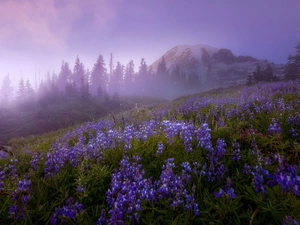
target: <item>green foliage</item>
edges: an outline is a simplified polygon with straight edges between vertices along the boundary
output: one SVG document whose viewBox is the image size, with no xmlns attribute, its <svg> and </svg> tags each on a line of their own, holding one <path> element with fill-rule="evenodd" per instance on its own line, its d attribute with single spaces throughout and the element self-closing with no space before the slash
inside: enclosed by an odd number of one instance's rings
<svg viewBox="0 0 300 225">
<path fill-rule="evenodd" d="M 185 182 L 188 192 L 195 188 L 195 198 L 199 206 L 200 216 L 195 216 L 192 212 L 184 210 L 184 206 L 172 207 L 169 199 L 162 199 L 156 202 L 142 200 L 141 209 L 138 213 L 141 224 L 279 224 L 289 215 L 299 221 L 300 198 L 291 192 L 284 192 L 280 185 L 270 188 L 266 186 L 266 195 L 255 192 L 253 174 L 246 175 L 243 171 L 245 164 L 253 167 L 261 165 L 271 174 L 277 173 L 278 167 L 273 157 L 280 155 L 291 165 L 297 165 L 299 160 L 300 146 L 298 140 L 292 137 L 290 130 L 294 125 L 287 122 L 291 112 L 279 109 L 281 103 L 293 107 L 297 105 L 299 94 L 285 94 L 279 93 L 268 99 L 274 104 L 270 111 L 258 110 L 263 105 L 263 101 L 255 100 L 247 109 L 250 113 L 246 114 L 243 110 L 237 111 L 239 106 L 234 103 L 219 104 L 213 101 L 199 109 L 194 101 L 192 110 L 187 108 L 178 109 L 181 105 L 187 103 L 186 99 L 177 99 L 172 105 L 148 108 L 138 108 L 124 113 L 112 114 L 106 117 L 107 121 L 112 121 L 112 127 L 123 135 L 126 126 L 131 124 L 135 127 L 140 127 L 144 121 L 148 121 L 154 118 L 157 123 L 155 133 L 145 140 L 141 138 L 134 138 L 130 140 L 131 148 L 125 151 L 130 160 L 137 155 L 141 157 L 140 163 L 146 179 L 159 180 L 162 173 L 162 168 L 167 158 L 174 158 L 174 174 L 182 176 L 182 162 L 189 162 L 194 170 L 193 163 L 210 166 L 208 159 L 209 155 L 207 149 L 198 145 L 198 140 L 191 141 L 192 152 L 187 152 L 180 133 L 169 139 L 161 130 L 161 121 L 168 120 L 180 122 L 191 123 L 197 128 L 207 121 L 211 130 L 211 139 L 214 149 L 220 138 L 226 142 L 226 153 L 215 166 L 223 164 L 225 168 L 224 177 L 209 182 L 207 177 L 201 173 L 191 173 L 190 182 Z M 125 154 L 123 142 L 118 142 L 114 148 L 96 149 L 97 154 L 91 158 L 85 157 L 79 158 L 79 163 L 73 166 L 70 160 L 66 162 L 58 173 L 53 177 L 46 177 L 45 167 L 46 157 L 42 159 L 36 170 L 31 167 L 32 152 L 48 153 L 53 143 L 65 134 L 79 128 L 79 126 L 39 136 L 33 136 L 22 139 L 13 139 L 9 143 L 13 148 L 10 156 L 6 159 L 0 160 L 0 167 L 8 173 L 11 160 L 17 159 L 16 167 L 18 175 L 17 180 L 9 177 L 5 178 L 3 192 L 0 191 L 0 223 L 7 224 L 50 224 L 50 220 L 56 208 L 65 206 L 66 201 L 70 196 L 85 206 L 84 210 L 77 216 L 75 222 L 61 215 L 60 219 L 70 224 L 94 224 L 100 216 L 103 209 L 110 210 L 107 201 L 107 192 L 111 187 L 112 174 L 120 168 L 120 162 Z M 18 181 L 24 178 L 25 174 L 29 174 L 31 182 L 30 199 L 26 208 L 25 219 L 21 221 L 15 221 L 8 217 L 8 211 L 12 203 L 12 194 L 17 187 Z M 215 198 L 215 193 L 227 186 L 226 178 L 230 178 L 237 197 L 232 200 L 228 194 L 220 198 Z M 82 135 L 84 145 L 79 150 L 88 151 L 87 147 L 91 136 L 96 136 L 98 132 L 86 130 Z M 281 134 L 269 133 L 269 127 L 275 117 L 282 128 Z M 76 148 L 81 135 L 77 134 L 71 137 L 65 142 L 67 146 Z M 241 152 L 240 162 L 232 161 L 235 149 L 233 145 L 235 140 L 239 144 Z M 216 91 L 204 94 L 211 99 L 221 100 L 227 90 L 220 90 L 220 97 Z M 226 93 L 226 97 L 232 97 L 239 96 L 240 86 L 233 91 Z M 158 143 L 162 143 L 164 148 L 161 154 L 157 154 Z M 227 112 L 236 110 L 236 114 L 230 117 Z M 265 158 L 272 158 L 273 163 L 267 164 Z M 84 187 L 83 193 L 75 190 L 80 186 Z M 73 108 L 79 107 L 78 102 L 74 102 Z M 102 130 L 106 134 L 110 132 L 108 128 Z M 136 99 L 130 99 L 135 105 Z M 31 155 L 24 151 L 31 150 Z M 300 111 L 295 107 L 295 112 Z M 299 175 L 299 167 L 297 173 Z"/>
</svg>

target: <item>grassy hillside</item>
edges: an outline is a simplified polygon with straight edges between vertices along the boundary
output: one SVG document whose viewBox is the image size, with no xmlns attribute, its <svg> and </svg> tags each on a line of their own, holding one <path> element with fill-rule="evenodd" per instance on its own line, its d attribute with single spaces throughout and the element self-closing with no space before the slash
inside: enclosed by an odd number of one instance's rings
<svg viewBox="0 0 300 225">
<path fill-rule="evenodd" d="M 0 164 L 0 222 L 7 224 L 173 224 L 298 224 L 300 203 L 299 137 L 300 125 L 300 81 L 265 84 L 249 87 L 239 86 L 232 89 L 222 89 L 178 99 L 169 104 L 158 107 L 141 108 L 121 113 L 112 114 L 100 120 L 46 135 L 13 140 L 9 143 L 12 147 L 11 151 L 2 153 Z"/>
<path fill-rule="evenodd" d="M 155 105 L 167 102 L 167 100 L 142 97 L 137 97 L 129 96 L 115 99 L 113 97 L 108 100 L 99 99 L 95 97 L 91 97 L 87 100 L 83 101 L 80 99 L 57 99 L 54 101 L 46 103 L 45 102 L 39 103 L 34 101 L 26 104 L 8 108 L 0 108 L 0 145 L 5 145 L 10 139 L 42 134 L 83 123 L 89 121 L 97 120 L 109 114 L 128 110 L 136 107 L 142 107 L 151 105 Z"/>
</svg>

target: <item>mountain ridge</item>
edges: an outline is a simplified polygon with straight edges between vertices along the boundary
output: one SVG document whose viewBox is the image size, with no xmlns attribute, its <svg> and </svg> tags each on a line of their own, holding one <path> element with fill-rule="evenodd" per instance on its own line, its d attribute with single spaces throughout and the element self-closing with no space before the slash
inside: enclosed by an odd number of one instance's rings
<svg viewBox="0 0 300 225">
<path fill-rule="evenodd" d="M 163 57 L 165 61 L 167 69 L 171 72 L 177 65 L 186 73 L 196 72 L 198 74 L 199 78 L 203 82 L 211 78 L 215 80 L 219 80 L 226 79 L 225 83 L 244 83 L 249 75 L 255 70 L 257 65 L 261 65 L 261 68 L 266 68 L 270 63 L 274 74 L 279 78 L 283 76 L 283 64 L 278 64 L 272 63 L 265 59 L 261 60 L 254 57 L 241 55 L 237 56 L 233 54 L 231 50 L 224 48 L 218 48 L 205 44 L 190 45 L 184 44 L 186 45 L 177 45 L 169 50 L 148 67 L 151 67 L 155 72 Z"/>
</svg>

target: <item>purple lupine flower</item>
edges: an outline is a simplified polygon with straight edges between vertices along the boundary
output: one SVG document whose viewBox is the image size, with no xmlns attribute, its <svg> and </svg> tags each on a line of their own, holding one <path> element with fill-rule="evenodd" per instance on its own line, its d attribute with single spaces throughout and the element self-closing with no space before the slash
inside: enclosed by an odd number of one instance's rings
<svg viewBox="0 0 300 225">
<path fill-rule="evenodd" d="M 85 189 L 83 185 L 78 185 L 76 189 L 76 192 L 79 193 L 84 193 Z"/>
<path fill-rule="evenodd" d="M 210 130 L 207 123 L 203 123 L 196 131 L 198 143 L 198 147 L 205 148 L 206 150 L 210 150 L 212 148 L 211 135 L 211 128 Z"/>
<path fill-rule="evenodd" d="M 266 194 L 266 190 L 265 185 L 270 185 L 270 187 L 271 187 L 277 184 L 275 183 L 274 182 L 274 176 L 269 174 L 269 172 L 260 165 L 257 165 L 252 172 L 253 176 L 253 181 L 256 193 L 259 193 Z M 269 179 L 267 182 L 266 179 Z"/>
<path fill-rule="evenodd" d="M 227 182 L 225 187 L 224 189 L 220 188 L 219 191 L 220 192 L 214 192 L 215 197 L 217 198 L 221 198 L 225 196 L 231 198 L 229 199 L 234 199 L 236 198 L 236 194 L 234 193 L 234 189 L 232 187 L 232 182 L 230 178 L 227 178 Z"/>
<path fill-rule="evenodd" d="M 101 211 L 101 215 L 99 219 L 97 220 L 96 225 L 107 225 L 106 212 L 106 210 L 104 209 Z"/>
<path fill-rule="evenodd" d="M 299 225 L 299 223 L 296 219 L 295 221 L 291 216 L 286 216 L 286 219 L 283 220 L 283 225 Z"/>
<path fill-rule="evenodd" d="M 66 224 L 68 223 L 59 218 L 59 216 L 63 216 L 69 218 L 74 224 L 76 221 L 76 217 L 83 211 L 84 207 L 83 205 L 77 202 L 76 203 L 74 198 L 71 197 L 67 199 L 66 202 L 67 205 L 60 208 L 58 207 L 56 207 L 53 215 L 50 220 L 50 223 L 53 225 L 62 224 Z"/>
<path fill-rule="evenodd" d="M 185 162 L 181 164 L 182 168 L 183 168 L 182 173 L 182 179 L 189 183 L 190 181 L 192 170 L 189 164 L 189 162 Z"/>
<path fill-rule="evenodd" d="M 43 160 L 44 160 L 44 156 L 45 154 L 41 151 L 36 151 L 38 152 L 34 152 L 32 155 L 32 158 L 30 162 L 30 164 L 33 170 L 37 170 L 38 167 L 40 162 Z"/>
<path fill-rule="evenodd" d="M 152 184 L 151 180 L 147 180 L 142 177 L 146 174 L 139 163 L 141 159 L 140 157 L 136 156 L 133 157 L 134 162 L 130 164 L 128 156 L 124 156 L 120 163 L 120 168 L 113 173 L 110 188 L 107 192 L 107 196 L 106 200 L 110 207 L 109 213 L 111 218 L 108 221 L 109 224 L 123 223 L 124 219 L 124 216 L 133 223 L 137 223 L 139 220 L 138 216 L 138 212 L 142 210 L 141 207 L 141 200 L 151 200 L 151 196 L 150 192 Z"/>
<path fill-rule="evenodd" d="M 278 167 L 278 172 L 275 174 L 276 180 L 284 192 L 291 192 L 298 196 L 300 196 L 300 192 L 299 188 L 300 186 L 300 176 L 297 175 L 297 169 L 298 167 L 296 165 L 292 166 L 288 164 L 281 164 L 279 168 Z"/>
<path fill-rule="evenodd" d="M 162 152 L 164 148 L 164 146 L 162 142 L 159 142 L 158 145 L 158 150 L 156 151 L 156 155 L 158 155 L 162 154 Z"/>
<path fill-rule="evenodd" d="M 292 128 L 290 131 L 292 135 L 292 137 L 298 139 L 299 138 L 299 134 L 297 129 Z"/>
<path fill-rule="evenodd" d="M 241 158 L 241 153 L 239 144 L 235 139 L 232 145 L 233 151 L 232 161 L 237 162 L 239 162 Z"/>
<path fill-rule="evenodd" d="M 184 124 L 180 133 L 180 136 L 184 143 L 186 153 L 187 152 L 191 152 L 193 151 L 191 143 L 192 143 L 194 136 L 195 132 L 195 128 L 193 124 L 184 125 L 186 124 Z"/>
<path fill-rule="evenodd" d="M 155 185 L 157 189 L 157 200 L 159 201 L 163 199 L 169 200 L 172 208 L 183 206 L 186 211 L 191 211 L 195 213 L 195 215 L 199 215 L 199 211 L 198 206 L 195 201 L 194 195 L 196 187 L 194 185 L 190 194 L 185 187 L 185 183 L 183 182 L 183 178 L 173 173 L 174 167 L 175 169 L 174 158 L 170 158 L 165 161 L 165 164 L 162 168 L 163 170 L 159 181 L 155 182 Z M 192 171 L 188 163 L 183 163 L 182 165 L 185 169 L 182 171 L 188 172 L 192 172 Z"/>
<path fill-rule="evenodd" d="M 277 123 L 275 119 L 273 117 L 272 122 L 269 127 L 268 129 L 268 133 L 271 134 L 278 134 L 280 135 L 282 131 L 281 126 Z"/>
<path fill-rule="evenodd" d="M 9 209 L 9 216 L 10 218 L 14 218 L 17 220 L 24 220 L 25 216 L 25 208 L 29 200 L 30 192 L 30 188 L 31 182 L 27 177 L 23 180 L 20 180 L 18 183 L 17 188 L 12 194 L 12 200 L 14 203 Z"/>
<path fill-rule="evenodd" d="M 6 174 L 3 167 L 0 167 L 0 192 L 4 191 L 4 182 L 6 175 Z"/>
</svg>

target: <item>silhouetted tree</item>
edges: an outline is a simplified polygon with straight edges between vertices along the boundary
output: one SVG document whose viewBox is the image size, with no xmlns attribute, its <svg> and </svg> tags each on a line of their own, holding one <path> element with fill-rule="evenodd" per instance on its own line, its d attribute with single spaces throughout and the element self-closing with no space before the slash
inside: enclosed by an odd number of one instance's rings
<svg viewBox="0 0 300 225">
<path fill-rule="evenodd" d="M 255 83 L 259 82 L 263 80 L 261 68 L 262 67 L 258 64 L 257 63 L 256 69 L 253 73 L 253 78 Z"/>
<path fill-rule="evenodd" d="M 127 89 L 126 93 L 127 92 L 128 94 L 128 91 L 132 92 L 133 82 L 135 72 L 134 68 L 134 64 L 133 60 L 129 60 L 131 61 L 127 64 L 126 68 L 124 81 L 125 89 Z"/>
<path fill-rule="evenodd" d="M 156 74 L 158 79 L 164 82 L 167 81 L 168 81 L 169 77 L 169 74 L 167 70 L 165 59 L 163 56 L 162 58 L 158 65 Z"/>
<path fill-rule="evenodd" d="M 81 80 L 80 93 L 81 99 L 86 101 L 87 100 L 88 100 L 90 96 L 89 89 L 89 75 L 90 73 L 88 69 L 87 69 L 86 73 L 84 75 L 81 79 L 83 80 Z"/>
<path fill-rule="evenodd" d="M 263 80 L 270 82 L 268 81 L 274 81 L 274 76 L 273 71 L 270 64 L 269 63 L 267 67 L 263 72 Z"/>
<path fill-rule="evenodd" d="M 120 91 L 123 81 L 124 69 L 123 65 L 118 61 L 116 65 L 116 67 L 110 80 L 110 83 L 109 88 L 111 92 L 113 92 Z"/>
<path fill-rule="evenodd" d="M 300 41 L 295 48 L 296 48 L 296 53 L 293 57 L 291 54 L 288 56 L 288 61 L 286 65 L 285 64 L 284 75 L 286 80 L 293 80 L 299 78 L 300 78 Z"/>
<path fill-rule="evenodd" d="M 136 87 L 138 87 L 140 93 L 145 93 L 148 89 L 150 80 L 148 74 L 147 70 L 147 66 L 146 62 L 144 58 L 142 58 L 140 63 L 139 70 L 137 74 L 136 82 L 135 83 Z"/>
<path fill-rule="evenodd" d="M 12 85 L 11 86 L 11 81 L 8 74 L 4 77 L 4 78 L 2 82 L 1 89 L 0 87 L 1 104 L 2 106 L 6 106 L 9 103 L 13 96 L 13 91 L 14 89 Z"/>
<path fill-rule="evenodd" d="M 86 85 L 85 72 L 84 66 L 82 62 L 80 60 L 78 56 L 77 56 L 74 67 L 73 72 L 73 81 L 77 89 L 78 90 L 80 91 L 85 88 L 83 87 Z"/>
<path fill-rule="evenodd" d="M 70 68 L 69 63 L 66 62 L 62 62 L 61 70 L 58 76 L 57 82 L 57 86 L 59 91 L 64 92 L 68 82 L 72 82 L 72 72 Z"/>
<path fill-rule="evenodd" d="M 171 79 L 172 83 L 176 86 L 178 86 L 181 80 L 181 72 L 180 68 L 178 64 L 176 64 L 176 65 L 173 69 L 171 73 Z"/>
<path fill-rule="evenodd" d="M 17 102 L 24 102 L 26 99 L 26 90 L 24 80 L 22 76 L 18 86 L 18 89 L 16 98 Z"/>
<path fill-rule="evenodd" d="M 284 76 L 286 80 L 293 80 L 297 78 L 298 77 L 297 74 L 297 66 L 292 55 L 290 54 L 288 57 L 288 61 L 284 68 Z"/>
<path fill-rule="evenodd" d="M 254 78 L 253 74 L 249 74 L 247 77 L 247 82 L 245 83 L 249 86 L 250 86 L 254 84 Z"/>
<path fill-rule="evenodd" d="M 99 56 L 96 63 L 95 63 L 93 68 L 91 72 L 90 81 L 91 85 L 90 86 L 90 90 L 92 94 L 97 94 L 98 87 L 101 87 L 102 90 L 106 90 L 107 78 L 107 72 L 105 67 L 105 63 L 102 55 L 99 55 Z"/>
<path fill-rule="evenodd" d="M 29 79 L 26 80 L 25 89 L 25 98 L 28 100 L 33 100 L 34 94 L 35 94 L 34 89 L 33 89 L 31 84 L 29 80 Z"/>
</svg>

